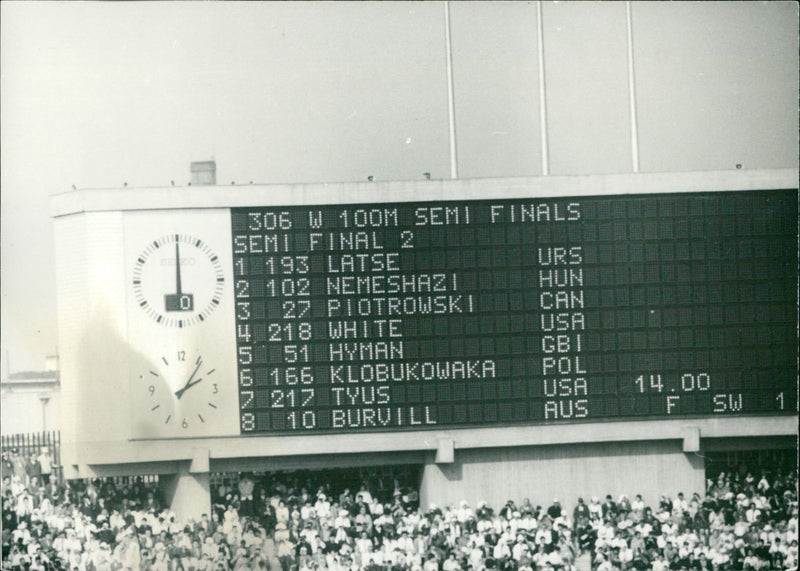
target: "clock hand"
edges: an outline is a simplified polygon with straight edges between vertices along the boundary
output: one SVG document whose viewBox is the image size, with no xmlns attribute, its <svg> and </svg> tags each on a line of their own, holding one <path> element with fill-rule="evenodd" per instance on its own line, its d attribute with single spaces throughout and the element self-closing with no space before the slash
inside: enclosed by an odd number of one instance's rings
<svg viewBox="0 0 800 571">
<path fill-rule="evenodd" d="M 174 394 L 176 395 L 178 399 L 180 399 L 183 393 L 190 388 L 204 380 L 202 377 L 201 377 L 196 380 L 186 385 Z"/>
<path fill-rule="evenodd" d="M 176 282 L 176 293 L 179 298 L 182 294 L 181 275 L 180 253 L 179 251 L 179 243 L 176 239 L 175 246 L 175 250 Z"/>
<path fill-rule="evenodd" d="M 180 242 L 180 234 L 174 234 L 175 246 L 175 293 L 168 293 L 164 294 L 165 311 L 186 312 L 194 311 L 193 294 L 183 292 L 182 288 L 181 261 L 179 240 Z"/>
<path fill-rule="evenodd" d="M 175 394 L 179 400 L 184 391 L 191 386 L 197 383 L 192 383 L 192 380 L 196 374 L 200 367 L 202 363 L 202 358 L 198 357 L 196 367 L 185 384 L 184 387 L 175 392 Z"/>
</svg>

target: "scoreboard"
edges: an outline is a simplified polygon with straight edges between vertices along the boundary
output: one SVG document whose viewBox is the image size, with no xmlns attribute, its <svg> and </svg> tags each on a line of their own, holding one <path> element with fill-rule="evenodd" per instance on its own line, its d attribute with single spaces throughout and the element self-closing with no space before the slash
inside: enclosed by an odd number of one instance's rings
<svg viewBox="0 0 800 571">
<path fill-rule="evenodd" d="M 236 207 L 230 209 L 240 434 L 396 430 L 627 419 L 753 414 L 797 414 L 797 294 L 797 191 L 775 190 L 530 199 L 468 200 L 274 207 Z"/>
</svg>

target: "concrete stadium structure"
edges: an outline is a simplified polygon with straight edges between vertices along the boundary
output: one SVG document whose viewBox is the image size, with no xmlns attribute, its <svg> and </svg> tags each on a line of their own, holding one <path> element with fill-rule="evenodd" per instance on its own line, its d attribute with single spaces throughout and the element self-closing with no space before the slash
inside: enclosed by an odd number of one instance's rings
<svg viewBox="0 0 800 571">
<path fill-rule="evenodd" d="M 797 169 L 760 171 L 733 171 L 371 183 L 81 190 L 54 196 L 52 203 L 56 237 L 62 401 L 64 471 L 68 478 L 158 473 L 173 507 L 179 513 L 196 516 L 209 510 L 209 474 L 219 472 L 412 464 L 421 467 L 421 502 L 451 503 L 462 499 L 495 503 L 534 495 L 540 503 L 556 497 L 572 500 L 581 495 L 638 492 L 652 498 L 664 493 L 704 492 L 704 453 L 723 450 L 796 447 L 798 424 L 794 409 L 780 414 L 701 416 L 687 418 L 582 420 L 493 427 L 463 427 L 361 432 L 330 430 L 322 434 L 243 434 L 239 429 L 230 223 L 230 208 L 331 204 L 376 204 L 391 196 L 395 202 L 485 199 L 615 196 L 797 188 Z M 214 315 L 193 327 L 168 328 L 147 317 L 131 289 L 132 271 L 144 243 L 174 231 L 200 236 L 221 258 L 226 286 Z M 177 346 L 200 351 L 205 362 L 214 362 L 220 396 L 207 417 L 187 428 L 162 430 L 162 422 L 148 424 L 149 401 L 137 393 L 143 370 L 153 369 L 163 353 Z"/>
</svg>

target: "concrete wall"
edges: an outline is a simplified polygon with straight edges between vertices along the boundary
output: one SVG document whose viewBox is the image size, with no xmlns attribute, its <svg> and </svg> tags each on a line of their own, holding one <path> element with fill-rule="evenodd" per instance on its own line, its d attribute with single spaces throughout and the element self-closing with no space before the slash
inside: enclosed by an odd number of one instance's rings
<svg viewBox="0 0 800 571">
<path fill-rule="evenodd" d="M 430 503 L 446 505 L 466 499 L 472 506 L 483 500 L 492 506 L 502 506 L 510 499 L 518 503 L 528 497 L 534 505 L 546 507 L 557 497 L 563 507 L 573 510 L 579 496 L 588 502 L 592 495 L 602 499 L 609 493 L 616 499 L 622 494 L 632 497 L 639 492 L 649 504 L 657 503 L 662 494 L 674 495 L 681 491 L 690 496 L 694 492 L 702 493 L 704 489 L 704 462 L 699 454 L 682 452 L 682 441 L 592 443 L 463 450 L 456 450 L 454 463 L 436 465 L 431 454 L 425 464 L 421 493 L 423 508 Z"/>
<path fill-rule="evenodd" d="M 186 349 L 201 347 L 208 361 L 213 347 L 214 365 L 221 377 L 235 379 L 235 361 L 232 289 L 214 315 L 215 323 L 205 322 L 202 328 L 212 339 L 148 330 L 145 317 L 127 287 L 130 269 L 144 244 L 171 231 L 202 235 L 219 255 L 229 255 L 230 232 L 227 206 L 250 206 L 380 202 L 390 195 L 395 201 L 540 197 L 785 188 L 797 186 L 797 169 L 734 171 L 422 181 L 401 182 L 283 185 L 258 185 L 239 187 L 80 190 L 53 197 L 51 205 L 55 221 L 61 361 L 65 474 L 77 476 L 80 465 L 190 459 L 195 445 L 232 457 L 282 456 L 289 440 L 291 453 L 301 455 L 327 453 L 332 447 L 330 436 L 278 438 L 230 438 L 220 447 L 214 437 L 238 435 L 236 381 L 219 384 L 226 397 L 219 399 L 219 420 L 185 430 L 136 431 L 150 409 L 142 406 L 140 373 L 149 369 L 138 361 L 157 362 L 165 349 L 177 344 Z M 407 432 L 388 439 L 367 434 L 337 435 L 336 441 L 347 443 L 337 452 L 436 449 L 439 436 L 432 432 Z M 515 427 L 496 432 L 482 428 L 456 447 L 495 446 L 512 436 L 518 445 L 537 444 L 538 435 L 545 435 L 549 442 L 575 441 L 566 427 L 550 430 Z M 656 423 L 648 432 L 661 431 L 664 423 Z M 611 440 L 630 439 L 616 435 Z"/>
<path fill-rule="evenodd" d="M 79 395 L 80 365 L 79 354 L 81 329 L 86 320 L 89 292 L 87 281 L 87 257 L 86 234 L 88 217 L 69 216 L 54 220 L 56 273 L 57 279 L 58 327 L 60 343 L 66 350 L 60 355 L 61 395 L 62 412 L 60 425 L 62 443 L 70 443 L 75 441 L 77 424 L 81 411 L 79 407 Z M 62 444 L 62 459 L 65 451 L 75 449 L 69 444 Z M 66 474 L 68 474 L 68 463 L 64 461 Z"/>
</svg>

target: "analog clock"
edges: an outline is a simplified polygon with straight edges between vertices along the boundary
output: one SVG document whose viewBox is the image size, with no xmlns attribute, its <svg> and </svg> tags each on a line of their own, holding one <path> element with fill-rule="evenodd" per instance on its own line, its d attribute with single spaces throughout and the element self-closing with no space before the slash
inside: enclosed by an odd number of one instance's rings
<svg viewBox="0 0 800 571">
<path fill-rule="evenodd" d="M 203 361 L 203 356 L 195 352 L 178 349 L 164 354 L 147 370 L 139 374 L 139 390 L 144 392 L 150 419 L 154 424 L 161 424 L 174 430 L 179 429 L 187 430 L 196 428 L 210 420 L 218 406 L 217 399 L 220 390 L 215 376 L 216 368 Z"/>
<path fill-rule="evenodd" d="M 137 256 L 132 275 L 134 296 L 138 305 L 155 321 L 166 326 L 179 328 L 188 327 L 205 320 L 220 303 L 224 289 L 224 276 L 221 262 L 211 247 L 200 239 L 187 234 L 174 233 L 154 240 Z"/>
</svg>

